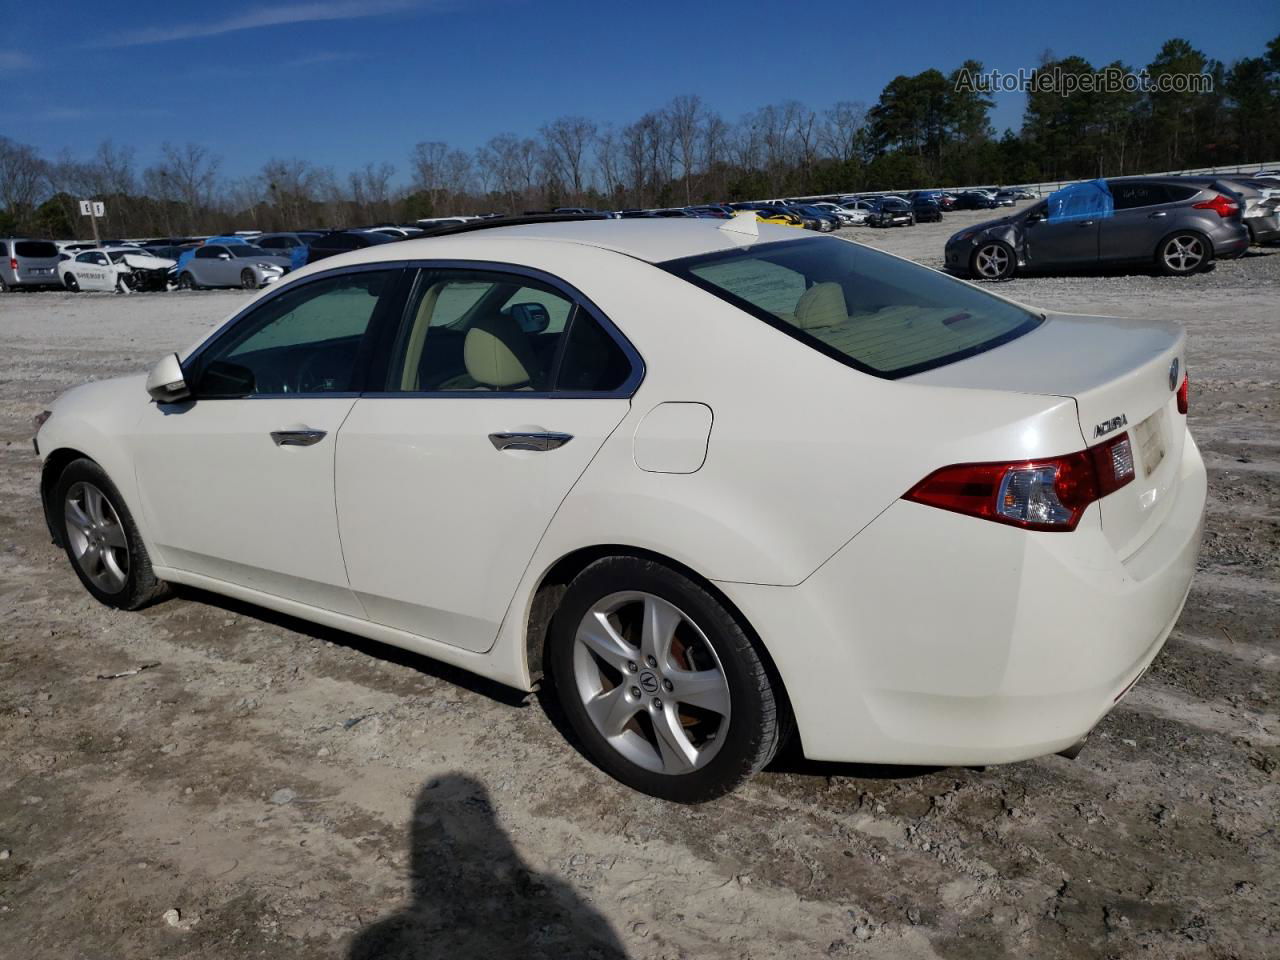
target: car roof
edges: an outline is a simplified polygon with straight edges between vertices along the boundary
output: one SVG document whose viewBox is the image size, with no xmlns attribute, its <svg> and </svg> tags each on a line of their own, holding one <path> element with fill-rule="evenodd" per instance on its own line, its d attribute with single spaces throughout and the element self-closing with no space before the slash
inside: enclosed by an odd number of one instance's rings
<svg viewBox="0 0 1280 960">
<path fill-rule="evenodd" d="M 479 249 L 503 239 L 540 240 L 585 245 L 612 251 L 651 263 L 741 248 L 746 237 L 742 234 L 722 230 L 721 226 L 730 221 L 679 217 L 675 218 L 645 218 L 621 220 L 581 220 L 497 226 L 472 232 L 443 234 L 438 237 L 413 238 L 397 242 L 394 248 L 395 259 L 425 259 L 435 256 L 436 239 L 448 239 L 458 248 L 474 246 Z M 758 224 L 760 242 L 801 239 L 793 228 Z M 382 247 L 384 255 L 391 260 L 393 251 Z"/>
</svg>

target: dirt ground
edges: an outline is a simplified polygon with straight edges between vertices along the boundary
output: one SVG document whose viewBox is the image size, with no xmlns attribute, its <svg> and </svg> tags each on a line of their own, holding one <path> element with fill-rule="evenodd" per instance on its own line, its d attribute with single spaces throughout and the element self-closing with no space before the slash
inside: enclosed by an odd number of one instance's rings
<svg viewBox="0 0 1280 960">
<path fill-rule="evenodd" d="M 676 807 L 632 793 L 603 777 L 566 742 L 546 704 L 409 654 L 190 590 L 139 614 L 116 613 L 93 602 L 47 537 L 40 514 L 29 417 L 78 381 L 140 371 L 243 304 L 242 292 L 139 295 L 28 294 L 0 296 L 0 956 L 19 958 L 566 958 L 875 958 L 1280 957 L 1280 248 L 1183 280 L 1117 275 L 1014 280 L 1001 292 L 1056 310 L 1172 318 L 1190 331 L 1191 423 L 1211 473 L 1207 533 L 1198 576 L 1178 627 L 1142 683 L 1101 725 L 1082 755 L 983 769 L 924 770 L 812 764 L 790 755 L 730 798 L 696 808 Z M 855 233 L 868 242 L 939 266 L 944 237 L 979 214 L 956 214 L 940 225 Z M 131 677 L 96 678 L 154 664 Z"/>
</svg>

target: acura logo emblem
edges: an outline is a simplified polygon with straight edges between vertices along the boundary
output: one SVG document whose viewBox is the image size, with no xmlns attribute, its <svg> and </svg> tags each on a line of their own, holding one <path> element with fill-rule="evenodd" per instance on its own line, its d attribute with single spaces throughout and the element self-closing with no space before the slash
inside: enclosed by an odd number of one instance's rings
<svg viewBox="0 0 1280 960">
<path fill-rule="evenodd" d="M 641 686 L 647 693 L 656 693 L 660 685 L 658 679 L 653 673 L 647 671 L 640 675 L 639 681 Z"/>
<path fill-rule="evenodd" d="M 1180 364 L 1179 359 L 1175 357 L 1171 363 L 1169 371 L 1169 389 L 1173 391 L 1177 390 L 1179 382 L 1178 377 Z"/>
</svg>

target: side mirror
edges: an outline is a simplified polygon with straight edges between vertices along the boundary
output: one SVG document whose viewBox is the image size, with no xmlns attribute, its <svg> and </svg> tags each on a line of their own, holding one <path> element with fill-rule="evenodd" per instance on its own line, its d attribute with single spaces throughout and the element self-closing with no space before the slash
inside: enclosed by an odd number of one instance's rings
<svg viewBox="0 0 1280 960">
<path fill-rule="evenodd" d="M 223 252 L 218 254 L 217 259 L 226 261 L 231 259 L 231 255 L 227 252 Z"/>
<path fill-rule="evenodd" d="M 163 358 L 153 366 L 147 378 L 146 389 L 154 401 L 161 403 L 174 403 L 190 398 L 191 392 L 186 382 L 176 352 Z"/>
<path fill-rule="evenodd" d="M 510 314 L 517 323 L 522 331 L 527 334 L 538 334 L 546 330 L 550 324 L 550 315 L 545 305 L 535 302 L 513 304 L 510 308 Z"/>
</svg>

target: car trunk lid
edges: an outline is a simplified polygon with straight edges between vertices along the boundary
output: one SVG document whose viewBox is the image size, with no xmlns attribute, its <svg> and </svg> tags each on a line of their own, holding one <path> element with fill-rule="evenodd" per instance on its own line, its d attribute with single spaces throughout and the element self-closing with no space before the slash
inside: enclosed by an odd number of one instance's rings
<svg viewBox="0 0 1280 960">
<path fill-rule="evenodd" d="M 1178 412 L 1176 395 L 1185 373 L 1185 334 L 1175 325 L 1154 321 L 1050 314 L 1037 330 L 985 353 L 911 377 L 908 381 L 944 386 L 992 389 L 1071 398 L 1076 404 L 1083 442 L 1090 448 L 1128 432 L 1135 465 L 1135 480 L 1099 501 L 1103 531 L 1122 559 L 1136 552 L 1161 525 L 1175 497 L 1185 434 L 1185 418 Z"/>
</svg>

